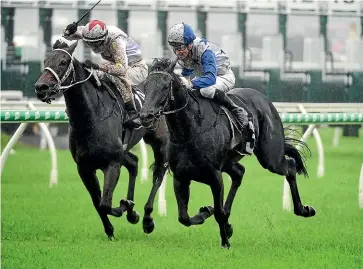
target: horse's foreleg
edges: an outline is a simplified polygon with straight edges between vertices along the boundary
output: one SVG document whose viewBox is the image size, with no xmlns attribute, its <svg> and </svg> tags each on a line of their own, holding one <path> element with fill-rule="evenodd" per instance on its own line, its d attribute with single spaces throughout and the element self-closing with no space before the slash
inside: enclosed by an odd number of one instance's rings
<svg viewBox="0 0 363 269">
<path fill-rule="evenodd" d="M 87 169 L 78 165 L 77 168 L 80 176 L 92 199 L 93 203 L 93 204 L 99 215 L 103 224 L 105 232 L 109 239 L 111 239 L 114 235 L 114 229 L 106 213 L 100 209 L 99 204 L 100 206 L 101 196 L 101 191 L 100 187 L 99 182 L 96 175 L 96 171 Z"/>
<path fill-rule="evenodd" d="M 188 227 L 192 225 L 198 225 L 203 224 L 205 220 L 212 215 L 214 210 L 213 207 L 206 206 L 201 208 L 198 214 L 192 217 L 189 216 L 188 211 L 188 206 L 190 194 L 190 179 L 179 179 L 178 177 L 174 177 L 174 190 L 177 202 L 178 208 L 178 219 L 180 223 Z"/>
<path fill-rule="evenodd" d="M 186 226 L 190 226 L 192 225 L 191 220 L 188 214 L 188 206 L 190 194 L 190 180 L 179 178 L 175 176 L 174 175 L 174 179 L 173 183 L 174 187 L 174 192 L 176 197 L 178 208 L 178 221 L 182 224 Z"/>
<path fill-rule="evenodd" d="M 116 217 L 120 217 L 121 216 L 123 211 L 119 208 L 112 208 L 112 203 L 113 193 L 118 181 L 120 174 L 120 170 L 121 166 L 120 163 L 115 162 L 111 162 L 107 167 L 107 168 L 103 170 L 104 174 L 104 180 L 103 193 L 100 204 L 100 208 L 106 213 L 112 215 Z"/>
<path fill-rule="evenodd" d="M 153 172 L 153 183 L 152 188 L 147 201 L 144 207 L 143 229 L 145 233 L 151 233 L 154 229 L 155 225 L 152 217 L 151 216 L 152 211 L 153 213 L 153 208 L 155 197 L 163 181 L 163 179 L 167 169 L 167 162 L 166 147 L 157 147 L 152 145 L 154 153 L 154 158 L 155 160 Z"/>
<path fill-rule="evenodd" d="M 125 162 L 124 166 L 128 169 L 129 175 L 129 184 L 128 186 L 127 201 L 120 200 L 120 206 L 122 206 L 122 203 L 129 203 L 129 205 L 127 208 L 127 220 L 131 223 L 136 225 L 139 221 L 139 214 L 135 211 L 133 210 L 134 202 L 134 194 L 136 178 L 138 173 L 138 157 L 130 152 L 127 152 L 125 156 Z"/>
<path fill-rule="evenodd" d="M 227 217 L 226 231 L 227 233 L 228 238 L 230 238 L 231 237 L 233 233 L 233 229 L 232 225 L 228 223 L 228 220 L 230 215 L 233 202 L 238 189 L 240 186 L 242 182 L 243 176 L 245 172 L 245 167 L 240 164 L 236 162 L 237 163 L 230 163 L 226 165 L 223 169 L 223 171 L 230 175 L 232 182 L 231 187 L 224 205 L 224 210 Z"/>
<path fill-rule="evenodd" d="M 213 195 L 214 205 L 214 215 L 217 222 L 219 226 L 220 230 L 221 243 L 222 247 L 227 248 L 231 247 L 230 246 L 230 245 L 226 231 L 228 218 L 224 211 L 223 206 L 223 202 L 224 188 L 223 183 L 222 176 L 220 171 L 216 170 L 214 173 L 214 177 L 211 184 L 210 185 Z"/>
</svg>

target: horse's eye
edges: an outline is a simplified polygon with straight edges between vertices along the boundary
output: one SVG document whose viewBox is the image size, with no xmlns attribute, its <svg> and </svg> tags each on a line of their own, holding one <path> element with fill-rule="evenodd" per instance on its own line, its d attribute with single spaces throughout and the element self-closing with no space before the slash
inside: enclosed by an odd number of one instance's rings
<svg viewBox="0 0 363 269">
<path fill-rule="evenodd" d="M 61 66 L 65 66 L 67 63 L 67 61 L 66 60 L 62 60 L 60 63 Z"/>
</svg>

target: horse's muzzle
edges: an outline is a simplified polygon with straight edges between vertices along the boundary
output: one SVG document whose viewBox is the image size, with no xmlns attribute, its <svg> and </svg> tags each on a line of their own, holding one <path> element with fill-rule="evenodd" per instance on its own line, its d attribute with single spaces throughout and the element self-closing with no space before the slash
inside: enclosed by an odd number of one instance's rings
<svg viewBox="0 0 363 269">
<path fill-rule="evenodd" d="M 148 129 L 153 128 L 154 122 L 155 124 L 156 119 L 154 115 L 155 114 L 142 112 L 140 114 L 140 120 L 141 124 L 143 127 Z"/>
<path fill-rule="evenodd" d="M 41 101 L 46 101 L 49 97 L 50 86 L 48 84 L 41 82 L 37 82 L 35 85 L 35 92 L 37 96 L 37 98 Z"/>
</svg>

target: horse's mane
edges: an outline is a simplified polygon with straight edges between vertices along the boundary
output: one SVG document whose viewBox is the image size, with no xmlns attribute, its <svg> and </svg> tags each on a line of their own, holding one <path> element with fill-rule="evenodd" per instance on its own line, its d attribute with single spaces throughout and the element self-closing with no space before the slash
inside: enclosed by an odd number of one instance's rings
<svg viewBox="0 0 363 269">
<path fill-rule="evenodd" d="M 154 58 L 150 71 L 165 71 L 170 65 L 172 61 L 171 59 L 165 58 Z"/>
</svg>

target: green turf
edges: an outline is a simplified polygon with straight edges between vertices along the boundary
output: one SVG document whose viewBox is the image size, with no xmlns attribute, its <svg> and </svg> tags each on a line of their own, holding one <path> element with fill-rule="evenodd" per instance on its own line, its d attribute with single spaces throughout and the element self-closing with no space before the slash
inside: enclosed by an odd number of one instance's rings
<svg viewBox="0 0 363 269">
<path fill-rule="evenodd" d="M 9 135 L 2 133 L 1 134 L 1 143 L 0 147 L 2 152 L 6 145 L 9 141 L 11 137 Z M 36 148 L 32 145 L 27 145 L 21 142 L 19 142 L 15 144 L 14 148 L 15 150 L 19 149 L 28 148 Z"/>
<path fill-rule="evenodd" d="M 314 206 L 318 214 L 308 220 L 282 210 L 282 194 L 283 178 L 262 169 L 254 157 L 243 160 L 246 170 L 244 181 L 237 195 L 230 219 L 235 228 L 230 250 L 221 249 L 218 228 L 213 216 L 202 226 L 187 228 L 177 222 L 177 209 L 169 175 L 167 189 L 168 216 L 158 217 L 156 205 L 154 215 L 156 223 L 155 231 L 150 235 L 143 234 L 141 221 L 136 225 L 129 224 L 125 218 L 110 218 L 115 228 L 116 241 L 108 241 L 86 190 L 77 175 L 75 165 L 68 151 L 58 151 L 59 184 L 52 188 L 48 188 L 50 164 L 49 152 L 36 149 L 18 149 L 15 155 L 9 156 L 2 178 L 2 268 L 135 268 L 279 268 L 283 269 L 292 268 L 363 268 L 363 210 L 358 209 L 358 178 L 363 159 L 363 132 L 358 139 L 342 137 L 338 148 L 331 148 L 332 130 L 320 129 L 325 146 L 326 176 L 321 179 L 316 179 L 317 157 L 314 139 L 308 140 L 314 156 L 307 162 L 311 179 L 297 178 L 303 202 Z M 192 183 L 189 213 L 194 215 L 200 206 L 211 204 L 211 194 L 208 187 L 197 183 Z M 137 211 L 143 216 L 143 207 L 151 186 L 151 181 L 141 184 L 138 178 L 135 200 Z M 126 196 L 127 186 L 126 173 L 124 169 L 112 202 L 116 205 L 120 198 Z M 231 183 L 226 179 L 226 192 Z"/>
</svg>

